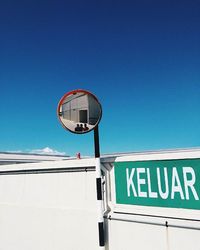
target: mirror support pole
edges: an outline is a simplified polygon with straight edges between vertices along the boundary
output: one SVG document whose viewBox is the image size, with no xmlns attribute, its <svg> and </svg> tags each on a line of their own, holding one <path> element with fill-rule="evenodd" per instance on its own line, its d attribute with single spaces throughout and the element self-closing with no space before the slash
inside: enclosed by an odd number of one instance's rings
<svg viewBox="0 0 200 250">
<path fill-rule="evenodd" d="M 99 139 L 99 135 L 98 124 L 94 129 L 94 140 L 95 154 L 95 158 L 101 157 L 100 156 L 100 152 Z"/>
<path fill-rule="evenodd" d="M 100 245 L 101 249 L 105 249 L 105 241 L 104 224 L 104 220 L 103 216 L 104 212 L 103 200 L 102 185 L 101 168 L 100 155 L 99 136 L 98 125 L 97 125 L 94 130 L 94 143 L 95 151 L 96 169 L 96 189 L 97 195 L 98 221 L 99 240 L 99 247 Z"/>
</svg>

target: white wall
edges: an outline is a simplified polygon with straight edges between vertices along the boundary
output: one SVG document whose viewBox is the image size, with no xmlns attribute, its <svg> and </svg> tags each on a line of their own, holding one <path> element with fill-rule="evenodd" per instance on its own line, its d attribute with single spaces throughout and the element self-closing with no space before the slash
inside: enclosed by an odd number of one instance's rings
<svg viewBox="0 0 200 250">
<path fill-rule="evenodd" d="M 0 250 L 58 250 L 77 250 L 98 249 L 98 235 L 96 205 L 96 192 L 95 171 L 90 171 L 86 172 L 58 173 L 33 174 L 0 175 Z M 56 163 L 24 164 L 15 166 L 15 170 L 27 168 L 42 169 L 61 167 L 63 168 L 74 164 L 72 160 L 60 163 Z M 83 160 L 83 165 L 94 165 L 90 163 L 85 164 L 86 160 Z M 81 160 L 77 163 L 81 166 Z"/>
</svg>

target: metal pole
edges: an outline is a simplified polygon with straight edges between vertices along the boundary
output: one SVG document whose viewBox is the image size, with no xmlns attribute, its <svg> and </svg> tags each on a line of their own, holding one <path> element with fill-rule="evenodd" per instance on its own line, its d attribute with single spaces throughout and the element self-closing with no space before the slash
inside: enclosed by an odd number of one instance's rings
<svg viewBox="0 0 200 250">
<path fill-rule="evenodd" d="M 94 143 L 95 151 L 96 169 L 96 184 L 97 198 L 98 216 L 98 222 L 99 240 L 99 247 L 100 245 L 101 249 L 105 249 L 105 241 L 104 228 L 104 224 L 103 211 L 104 213 L 103 206 L 103 202 L 102 187 L 101 168 L 100 155 L 99 138 L 98 125 L 97 125 L 94 130 Z"/>
<path fill-rule="evenodd" d="M 100 157 L 100 153 L 99 138 L 99 134 L 98 125 L 97 125 L 94 130 L 94 139 L 95 153 L 95 158 L 99 158 Z"/>
</svg>

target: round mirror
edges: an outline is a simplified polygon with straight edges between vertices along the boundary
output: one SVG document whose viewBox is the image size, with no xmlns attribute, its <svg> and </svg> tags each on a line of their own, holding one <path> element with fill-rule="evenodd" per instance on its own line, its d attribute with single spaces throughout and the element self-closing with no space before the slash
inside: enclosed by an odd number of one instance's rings
<svg viewBox="0 0 200 250">
<path fill-rule="evenodd" d="M 81 134 L 89 132 L 95 128 L 98 124 L 101 118 L 102 114 L 101 104 L 100 104 L 98 100 L 94 95 L 87 91 L 83 90 L 75 90 L 65 94 L 61 99 L 58 105 L 57 114 L 61 123 L 64 128 L 74 133 Z"/>
</svg>

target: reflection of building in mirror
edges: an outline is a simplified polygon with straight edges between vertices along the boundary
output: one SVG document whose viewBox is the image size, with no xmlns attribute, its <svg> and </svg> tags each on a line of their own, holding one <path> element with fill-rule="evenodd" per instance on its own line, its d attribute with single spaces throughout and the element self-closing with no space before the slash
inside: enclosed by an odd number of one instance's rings
<svg viewBox="0 0 200 250">
<path fill-rule="evenodd" d="M 98 103 L 94 98 L 94 97 L 84 93 L 77 93 L 70 96 L 68 96 L 61 106 L 61 112 L 63 119 L 77 123 L 78 123 L 88 124 L 93 126 L 98 122 L 100 115 L 100 111 L 101 113 L 100 107 Z"/>
</svg>

